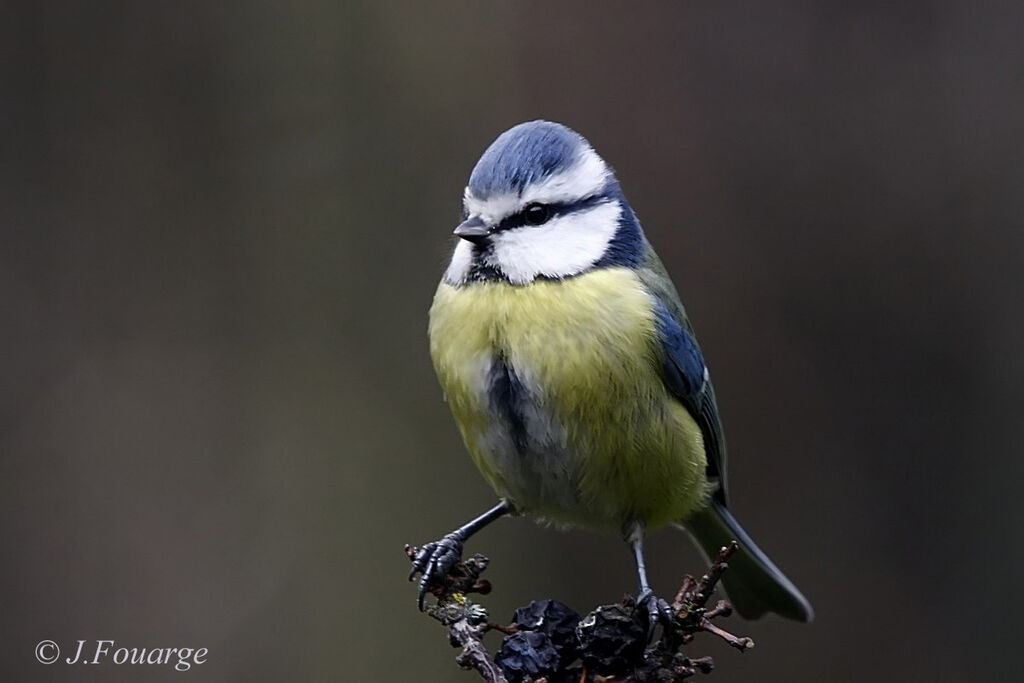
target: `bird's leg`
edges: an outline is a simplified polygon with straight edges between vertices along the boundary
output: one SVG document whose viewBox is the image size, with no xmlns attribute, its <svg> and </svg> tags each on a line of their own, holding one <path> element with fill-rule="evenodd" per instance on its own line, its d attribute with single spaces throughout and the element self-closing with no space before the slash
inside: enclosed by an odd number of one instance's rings
<svg viewBox="0 0 1024 683">
<path fill-rule="evenodd" d="M 418 607 L 422 612 L 424 605 L 424 597 L 431 584 L 443 581 L 451 569 L 461 558 L 464 542 L 471 536 L 502 516 L 513 512 L 513 506 L 503 499 L 501 502 L 483 514 L 437 541 L 425 544 L 418 552 L 413 560 L 409 580 L 413 579 L 416 573 L 421 573 L 421 578 L 418 585 Z"/>
<path fill-rule="evenodd" d="M 636 523 L 626 536 L 633 550 L 640 586 L 640 593 L 637 599 L 637 606 L 647 611 L 648 621 L 648 629 L 647 638 L 650 640 L 659 621 L 666 625 L 671 624 L 673 620 L 672 610 L 666 600 L 656 597 L 649 585 L 643 552 L 643 526 Z"/>
</svg>

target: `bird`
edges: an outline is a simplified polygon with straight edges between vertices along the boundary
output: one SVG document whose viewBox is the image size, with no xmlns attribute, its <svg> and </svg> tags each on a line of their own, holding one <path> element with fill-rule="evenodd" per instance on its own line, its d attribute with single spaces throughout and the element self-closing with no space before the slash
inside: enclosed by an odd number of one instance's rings
<svg viewBox="0 0 1024 683">
<path fill-rule="evenodd" d="M 730 511 L 724 437 L 711 376 L 676 288 L 647 238 L 612 169 L 581 134 L 555 121 L 536 120 L 518 124 L 499 135 L 476 162 L 463 193 L 463 220 L 455 229 L 456 245 L 429 309 L 430 358 L 470 457 L 500 500 L 492 509 L 414 553 L 410 581 L 419 573 L 418 604 L 422 611 L 425 593 L 459 562 L 466 539 L 501 517 L 527 515 L 558 527 L 577 527 L 619 534 L 631 548 L 639 582 L 637 604 L 647 612 L 651 627 L 672 621 L 667 601 L 657 597 L 648 581 L 643 544 L 647 531 L 671 525 L 686 530 L 710 559 L 733 540 L 740 546 L 722 580 L 732 605 L 743 618 L 756 619 L 769 612 L 804 623 L 814 619 L 811 604 L 746 533 Z"/>
</svg>

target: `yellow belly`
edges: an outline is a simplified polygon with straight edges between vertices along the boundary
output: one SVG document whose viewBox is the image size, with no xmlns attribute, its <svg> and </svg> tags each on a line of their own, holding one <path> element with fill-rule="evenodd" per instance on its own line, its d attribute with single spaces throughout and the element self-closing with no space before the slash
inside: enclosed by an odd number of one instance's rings
<svg viewBox="0 0 1024 683">
<path fill-rule="evenodd" d="M 471 456 L 492 488 L 524 510 L 559 523 L 615 529 L 635 519 L 654 527 L 683 519 L 706 502 L 705 456 L 701 431 L 686 409 L 668 393 L 660 379 L 656 327 L 650 296 L 631 270 L 611 267 L 561 281 L 538 281 L 523 287 L 492 281 L 457 287 L 440 284 L 430 314 L 431 352 L 437 374 Z M 507 365 L 517 384 L 515 428 L 526 436 L 515 437 L 494 390 L 494 363 Z"/>
</svg>

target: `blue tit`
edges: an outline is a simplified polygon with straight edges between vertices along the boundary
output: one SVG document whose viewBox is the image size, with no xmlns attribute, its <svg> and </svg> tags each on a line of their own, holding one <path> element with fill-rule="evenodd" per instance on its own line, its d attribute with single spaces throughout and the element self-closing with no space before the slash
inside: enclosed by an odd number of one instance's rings
<svg viewBox="0 0 1024 683">
<path fill-rule="evenodd" d="M 500 504 L 454 532 L 423 547 L 413 561 L 411 577 L 420 572 L 419 603 L 422 609 L 424 592 L 459 560 L 465 539 L 505 514 L 527 514 L 558 525 L 618 532 L 632 547 L 640 585 L 640 601 L 652 619 L 665 618 L 666 602 L 655 597 L 647 580 L 643 551 L 644 531 L 672 524 L 687 530 L 709 558 L 733 539 L 740 547 L 723 579 L 734 609 L 748 619 L 770 612 L 806 623 L 814 618 L 810 604 L 741 527 L 729 510 L 725 443 L 709 371 L 675 287 L 649 243 L 611 168 L 579 133 L 557 123 L 533 120 L 505 131 L 485 151 L 473 170 L 463 196 L 464 220 L 455 230 L 458 242 L 434 298 L 429 317 L 430 352 L 440 383 L 472 460 L 501 499 Z"/>
</svg>

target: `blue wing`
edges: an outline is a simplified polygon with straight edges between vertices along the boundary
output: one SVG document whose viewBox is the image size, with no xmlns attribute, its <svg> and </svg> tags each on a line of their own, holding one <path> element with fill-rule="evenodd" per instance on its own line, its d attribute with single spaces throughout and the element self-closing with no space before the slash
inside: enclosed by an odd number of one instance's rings
<svg viewBox="0 0 1024 683">
<path fill-rule="evenodd" d="M 707 459 L 708 477 L 719 482 L 715 497 L 723 504 L 727 503 L 727 482 L 726 449 L 713 387 L 706 366 L 684 308 L 668 275 L 653 249 L 645 240 L 645 260 L 636 273 L 654 299 L 658 326 L 661 373 L 665 385 L 689 411 L 702 431 Z"/>
<path fill-rule="evenodd" d="M 715 494 L 723 504 L 727 502 L 725 467 L 725 446 L 713 388 L 706 365 L 689 325 L 685 329 L 662 300 L 655 295 L 655 310 L 659 336 L 662 378 L 669 390 L 684 404 L 700 427 L 704 440 L 709 479 L 717 479 L 719 485 Z"/>
<path fill-rule="evenodd" d="M 661 299 L 657 298 L 655 312 L 661 346 L 663 378 L 673 393 L 683 400 L 689 401 L 698 398 L 708 377 L 705 363 L 698 346 L 693 338 L 672 315 Z"/>
</svg>

